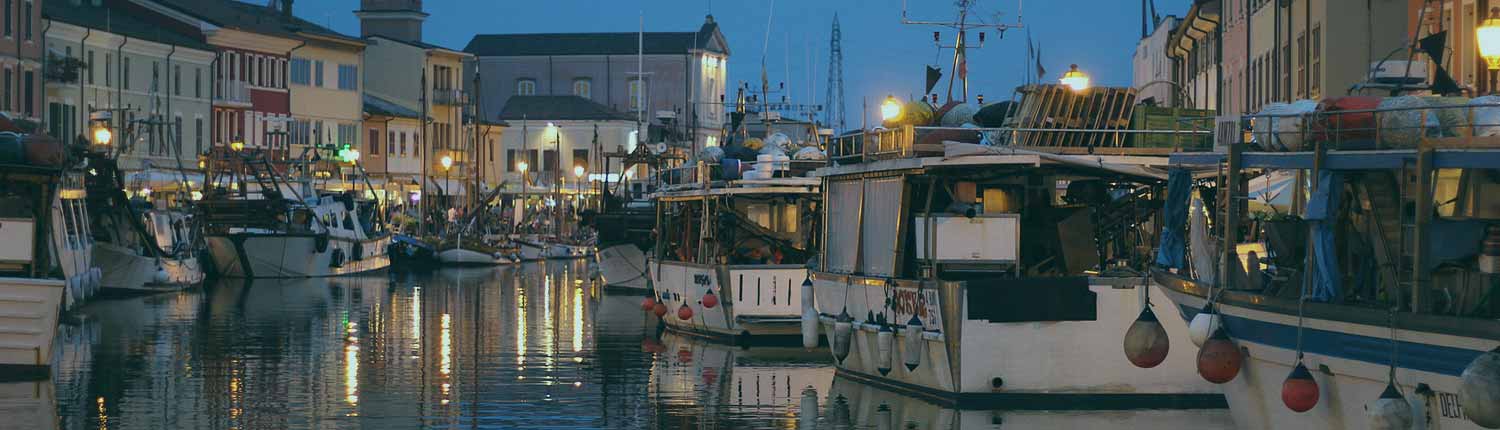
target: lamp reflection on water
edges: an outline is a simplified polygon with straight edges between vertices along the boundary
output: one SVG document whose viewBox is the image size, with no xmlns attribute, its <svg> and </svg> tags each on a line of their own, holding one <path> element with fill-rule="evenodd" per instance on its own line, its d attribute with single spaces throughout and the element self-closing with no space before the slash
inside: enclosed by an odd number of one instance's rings
<svg viewBox="0 0 1500 430">
<path fill-rule="evenodd" d="M 411 329 L 410 338 L 412 342 L 411 345 L 413 350 L 412 359 L 417 358 L 417 353 L 421 348 L 421 323 L 422 319 L 421 304 L 421 294 L 422 290 L 420 286 L 414 287 L 411 302 Z"/>
</svg>

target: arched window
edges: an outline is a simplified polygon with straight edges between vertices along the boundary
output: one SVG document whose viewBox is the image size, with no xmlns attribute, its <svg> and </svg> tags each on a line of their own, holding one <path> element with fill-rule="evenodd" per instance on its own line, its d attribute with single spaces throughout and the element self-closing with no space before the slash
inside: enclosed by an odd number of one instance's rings
<svg viewBox="0 0 1500 430">
<path fill-rule="evenodd" d="M 585 78 L 580 78 L 573 81 L 572 91 L 573 95 L 587 99 L 591 99 L 591 79 Z"/>
<path fill-rule="evenodd" d="M 536 81 L 532 79 L 521 79 L 517 81 L 516 91 L 516 95 L 529 96 L 536 94 Z"/>
</svg>

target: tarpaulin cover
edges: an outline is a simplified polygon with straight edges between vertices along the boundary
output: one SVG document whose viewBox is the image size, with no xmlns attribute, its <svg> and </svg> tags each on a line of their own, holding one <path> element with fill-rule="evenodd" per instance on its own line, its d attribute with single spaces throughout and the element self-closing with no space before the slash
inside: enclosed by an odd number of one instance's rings
<svg viewBox="0 0 1500 430">
<path fill-rule="evenodd" d="M 1188 202 L 1190 197 L 1191 174 L 1187 169 L 1175 168 L 1169 171 L 1166 199 L 1163 218 L 1164 223 L 1160 244 L 1156 258 L 1156 264 L 1161 267 L 1176 268 L 1181 271 L 1186 268 L 1184 255 L 1185 251 L 1184 231 L 1186 227 Z"/>
<path fill-rule="evenodd" d="M 1340 202 L 1343 185 L 1341 174 L 1332 170 L 1320 170 L 1318 180 L 1318 186 L 1309 199 L 1306 219 L 1312 223 L 1312 236 L 1314 257 L 1313 266 L 1311 299 L 1318 302 L 1337 303 L 1343 299 L 1340 287 L 1342 277 L 1339 270 L 1334 232 L 1337 227 L 1337 210 Z"/>
</svg>

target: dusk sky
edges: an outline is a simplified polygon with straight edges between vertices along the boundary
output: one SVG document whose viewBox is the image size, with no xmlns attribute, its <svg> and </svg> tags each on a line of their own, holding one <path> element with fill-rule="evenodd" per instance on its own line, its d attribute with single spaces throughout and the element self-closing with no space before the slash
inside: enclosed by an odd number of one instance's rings
<svg viewBox="0 0 1500 430">
<path fill-rule="evenodd" d="M 944 42 L 951 45 L 954 33 L 948 29 L 900 24 L 902 0 L 747 0 L 643 0 L 621 1 L 573 0 L 521 1 L 494 0 L 427 0 L 425 6 L 430 16 L 425 27 L 425 41 L 461 50 L 475 34 L 500 33 L 599 32 L 632 32 L 638 29 L 638 17 L 644 12 L 646 31 L 693 31 L 701 25 L 705 14 L 713 13 L 732 49 L 729 65 L 731 82 L 758 82 L 763 51 L 772 86 L 786 80 L 793 102 L 806 103 L 815 84 L 815 104 L 824 101 L 828 75 L 830 23 L 836 11 L 842 24 L 846 96 L 849 126 L 857 126 L 863 97 L 874 101 L 890 93 L 902 97 L 922 92 L 924 65 L 939 65 L 951 77 L 952 50 L 939 51 L 932 43 L 932 31 L 943 30 Z M 1133 49 L 1140 36 L 1140 2 L 1125 0 L 1041 1 L 981 0 L 978 9 L 988 22 L 1015 22 L 1018 4 L 1024 7 L 1024 23 L 1040 46 L 1047 80 L 1054 81 L 1074 62 L 1102 85 L 1129 86 Z M 1012 29 L 1000 40 L 992 31 L 984 48 L 970 52 L 971 94 L 984 94 L 988 100 L 1007 99 L 1026 73 L 1026 29 Z M 359 33 L 358 21 L 351 11 L 358 9 L 360 0 L 299 0 L 294 7 L 298 15 L 354 36 Z M 908 5 L 912 19 L 951 20 L 957 15 L 953 0 L 910 0 Z M 1157 0 L 1161 15 L 1185 13 L 1189 0 Z M 809 54 L 816 72 L 809 83 Z M 766 44 L 768 16 L 771 20 L 769 40 Z M 935 91 L 944 93 L 946 80 Z"/>
</svg>

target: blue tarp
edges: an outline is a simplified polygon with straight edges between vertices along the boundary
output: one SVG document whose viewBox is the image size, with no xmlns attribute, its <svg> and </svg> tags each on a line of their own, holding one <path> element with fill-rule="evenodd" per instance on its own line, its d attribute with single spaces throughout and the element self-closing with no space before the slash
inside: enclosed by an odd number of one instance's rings
<svg viewBox="0 0 1500 430">
<path fill-rule="evenodd" d="M 1320 302 L 1337 303 L 1342 300 L 1341 279 L 1336 251 L 1335 232 L 1338 220 L 1337 211 L 1340 204 L 1343 185 L 1341 173 L 1333 170 L 1320 170 L 1318 177 L 1318 186 L 1309 199 L 1306 218 L 1312 225 L 1312 241 L 1314 257 L 1312 275 L 1312 288 L 1310 299 Z"/>
<path fill-rule="evenodd" d="M 1168 268 L 1175 268 L 1181 271 L 1186 269 L 1185 258 L 1185 233 L 1187 221 L 1191 182 L 1191 174 L 1187 169 L 1179 168 L 1172 168 L 1169 173 L 1166 200 L 1163 212 L 1163 229 L 1156 259 L 1156 265 Z"/>
</svg>

